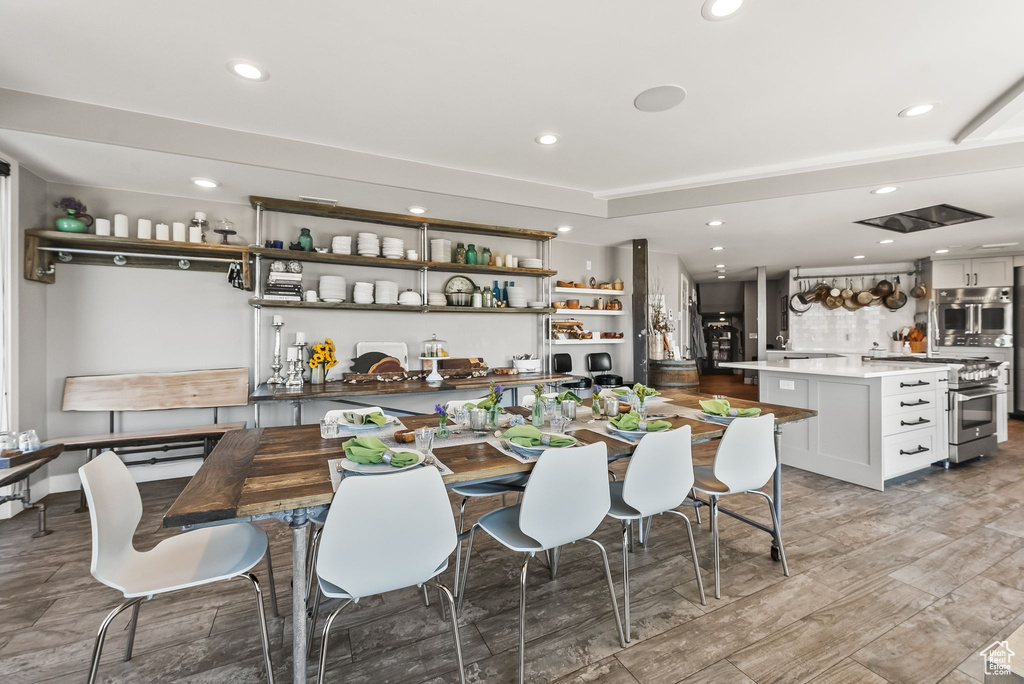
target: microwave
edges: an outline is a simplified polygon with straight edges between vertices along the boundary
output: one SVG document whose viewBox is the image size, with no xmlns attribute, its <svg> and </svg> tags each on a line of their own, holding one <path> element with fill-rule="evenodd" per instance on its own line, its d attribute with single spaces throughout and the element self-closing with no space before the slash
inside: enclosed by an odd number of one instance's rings
<svg viewBox="0 0 1024 684">
<path fill-rule="evenodd" d="M 940 346 L 1013 347 L 1013 321 L 1012 288 L 972 288 L 944 289 L 936 292 L 936 299 Z"/>
</svg>

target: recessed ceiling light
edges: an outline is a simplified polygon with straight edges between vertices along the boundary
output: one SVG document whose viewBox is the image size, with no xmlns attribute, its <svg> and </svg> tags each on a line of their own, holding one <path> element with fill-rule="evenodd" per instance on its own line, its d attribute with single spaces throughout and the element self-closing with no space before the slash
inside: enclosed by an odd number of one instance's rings
<svg viewBox="0 0 1024 684">
<path fill-rule="evenodd" d="M 722 317 L 720 319 L 721 323 L 722 322 L 726 321 L 726 318 Z"/>
<path fill-rule="evenodd" d="M 715 246 L 711 248 L 713 252 L 714 251 L 720 251 L 724 250 L 724 247 L 722 246 Z"/>
<path fill-rule="evenodd" d="M 426 208 L 421 206 L 414 205 L 407 208 L 408 212 L 417 215 L 421 215 L 426 213 Z"/>
<path fill-rule="evenodd" d="M 716 263 L 715 268 L 724 268 L 727 266 L 724 264 L 717 264 Z"/>
<path fill-rule="evenodd" d="M 712 21 L 719 21 L 728 18 L 737 12 L 742 6 L 744 0 L 706 0 L 702 8 L 702 16 L 706 19 Z"/>
<path fill-rule="evenodd" d="M 949 252 L 949 249 L 939 249 L 934 251 L 937 254 L 944 254 Z"/>
<path fill-rule="evenodd" d="M 219 182 L 212 179 L 199 177 L 195 177 L 190 180 L 196 185 L 203 188 L 215 188 L 219 186 Z"/>
<path fill-rule="evenodd" d="M 894 243 L 894 239 L 886 239 L 879 241 L 879 244 L 890 244 Z"/>
<path fill-rule="evenodd" d="M 563 226 L 559 226 L 557 230 L 560 232 L 568 232 L 572 230 L 574 228 L 570 225 L 561 225 Z"/>
<path fill-rule="evenodd" d="M 903 118 L 916 117 L 931 112 L 937 104 L 935 103 L 923 103 L 906 108 L 899 112 L 898 116 Z"/>
<path fill-rule="evenodd" d="M 683 102 L 686 96 L 686 91 L 683 87 L 673 84 L 668 84 L 650 88 L 641 92 L 634 100 L 635 109 L 645 112 L 661 112 L 669 110 L 677 106 Z"/>
<path fill-rule="evenodd" d="M 872 194 L 882 195 L 891 193 L 896 192 L 899 188 L 899 186 L 889 185 L 891 186 L 886 186 L 880 187 L 871 191 Z"/>
<path fill-rule="evenodd" d="M 228 70 L 235 75 L 241 78 L 252 81 L 266 81 L 270 74 L 254 63 L 242 60 L 232 60 L 227 63 Z"/>
<path fill-rule="evenodd" d="M 865 257 L 865 255 L 857 255 L 852 258 L 854 259 L 864 259 Z"/>
<path fill-rule="evenodd" d="M 723 275 L 718 275 L 717 278 L 719 279 L 723 279 L 727 276 Z"/>
<path fill-rule="evenodd" d="M 993 249 L 998 248 L 1011 247 L 1016 246 L 1020 244 L 1019 242 L 1007 242 L 1003 243 L 994 243 L 980 245 L 983 249 Z"/>
<path fill-rule="evenodd" d="M 717 227 L 723 225 L 724 225 L 724 221 L 715 219 L 717 220 L 712 220 L 706 223 L 707 226 L 713 227 Z"/>
<path fill-rule="evenodd" d="M 553 134 L 545 134 L 538 136 L 535 140 L 538 144 L 546 146 L 553 145 L 560 141 L 560 136 Z"/>
<path fill-rule="evenodd" d="M 724 311 L 720 311 L 719 314 L 721 315 L 725 315 L 726 312 Z"/>
</svg>

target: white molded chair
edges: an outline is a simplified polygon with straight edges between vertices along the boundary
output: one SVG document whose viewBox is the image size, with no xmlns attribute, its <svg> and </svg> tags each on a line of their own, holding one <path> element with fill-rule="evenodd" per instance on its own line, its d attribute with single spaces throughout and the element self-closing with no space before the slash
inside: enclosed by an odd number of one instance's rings
<svg viewBox="0 0 1024 684">
<path fill-rule="evenodd" d="M 429 583 L 436 587 L 448 603 L 461 682 L 465 682 L 463 660 L 453 595 L 436 577 L 448 568 L 448 558 L 457 545 L 457 537 L 449 499 L 439 472 L 434 467 L 424 467 L 386 475 L 345 477 L 339 486 L 322 532 L 317 562 L 318 589 L 325 597 L 343 599 L 343 603 L 326 619 L 321 646 L 318 684 L 323 684 L 330 630 L 335 619 L 346 606 L 366 597 Z"/>
<path fill-rule="evenodd" d="M 611 503 L 607 473 L 607 446 L 601 442 L 580 447 L 548 450 L 538 460 L 532 472 L 520 504 L 502 508 L 485 515 L 471 528 L 459 599 L 459 614 L 464 599 L 474 536 L 479 527 L 508 549 L 525 554 L 520 577 L 519 674 L 519 683 L 523 684 L 525 673 L 525 629 L 526 581 L 529 561 L 536 553 L 551 550 L 563 545 L 583 540 L 593 543 L 600 549 L 610 596 L 621 645 L 626 646 L 606 552 L 602 544 L 590 537 L 608 513 Z"/>
<path fill-rule="evenodd" d="M 608 515 L 623 522 L 622 550 L 623 556 L 624 613 L 626 642 L 630 641 L 630 585 L 628 560 L 633 522 L 638 522 L 643 530 L 643 519 L 665 513 L 678 515 L 685 523 L 696 577 L 702 605 L 707 605 L 691 525 L 686 515 L 676 509 L 684 503 L 694 483 L 691 447 L 691 429 L 688 425 L 672 431 L 646 434 L 639 442 L 630 459 L 623 482 L 611 482 L 611 508 Z"/>
<path fill-rule="evenodd" d="M 263 646 L 267 682 L 273 684 L 273 669 L 260 583 L 250 570 L 265 557 L 269 560 L 267 535 L 262 529 L 247 523 L 208 527 L 186 532 L 162 541 L 149 551 L 139 552 L 133 547 L 132 538 L 142 516 L 142 503 L 136 483 L 119 457 L 108 450 L 78 470 L 90 513 L 92 536 L 91 574 L 100 582 L 123 593 L 126 600 L 106 617 L 99 630 L 93 652 L 89 684 L 95 681 L 106 631 L 114 618 L 129 607 L 133 608 L 124 661 L 130 660 L 137 623 L 140 602 L 155 595 L 229 579 L 244 578 L 252 584 L 256 600 Z"/>
<path fill-rule="evenodd" d="M 449 414 L 453 414 L 466 404 L 471 403 L 478 406 L 480 402 L 485 401 L 488 397 L 481 397 L 481 398 L 466 400 L 450 400 L 445 404 L 446 410 Z"/>
<path fill-rule="evenodd" d="M 698 466 L 694 468 L 695 490 L 708 495 L 710 510 L 709 514 L 714 551 L 715 596 L 720 599 L 720 564 L 718 518 L 719 499 L 724 496 L 744 493 L 760 495 L 767 500 L 773 525 L 772 533 L 780 556 L 785 576 L 790 576 L 779 528 L 779 523 L 772 498 L 760 489 L 766 485 L 773 475 L 776 467 L 776 458 L 774 438 L 774 414 L 768 414 L 757 417 L 741 418 L 733 421 L 727 428 L 717 450 L 713 466 Z"/>
</svg>

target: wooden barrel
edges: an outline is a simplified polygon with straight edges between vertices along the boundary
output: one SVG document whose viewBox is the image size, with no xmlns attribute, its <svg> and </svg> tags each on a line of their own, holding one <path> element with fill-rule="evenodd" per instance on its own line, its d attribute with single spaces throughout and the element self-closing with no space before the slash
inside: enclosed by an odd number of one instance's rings
<svg viewBox="0 0 1024 684">
<path fill-rule="evenodd" d="M 649 368 L 649 384 L 655 388 L 665 387 L 670 388 L 695 388 L 699 386 L 699 379 L 695 360 L 651 360 Z"/>
</svg>

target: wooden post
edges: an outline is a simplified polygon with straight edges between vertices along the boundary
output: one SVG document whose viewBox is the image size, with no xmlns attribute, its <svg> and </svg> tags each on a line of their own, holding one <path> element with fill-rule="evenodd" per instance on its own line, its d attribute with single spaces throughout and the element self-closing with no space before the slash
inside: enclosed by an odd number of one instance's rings
<svg viewBox="0 0 1024 684">
<path fill-rule="evenodd" d="M 649 339 L 647 331 L 648 323 L 648 286 L 649 264 L 648 241 L 644 239 L 633 239 L 632 244 L 632 300 L 633 368 L 633 382 L 646 384 L 648 380 Z"/>
</svg>

